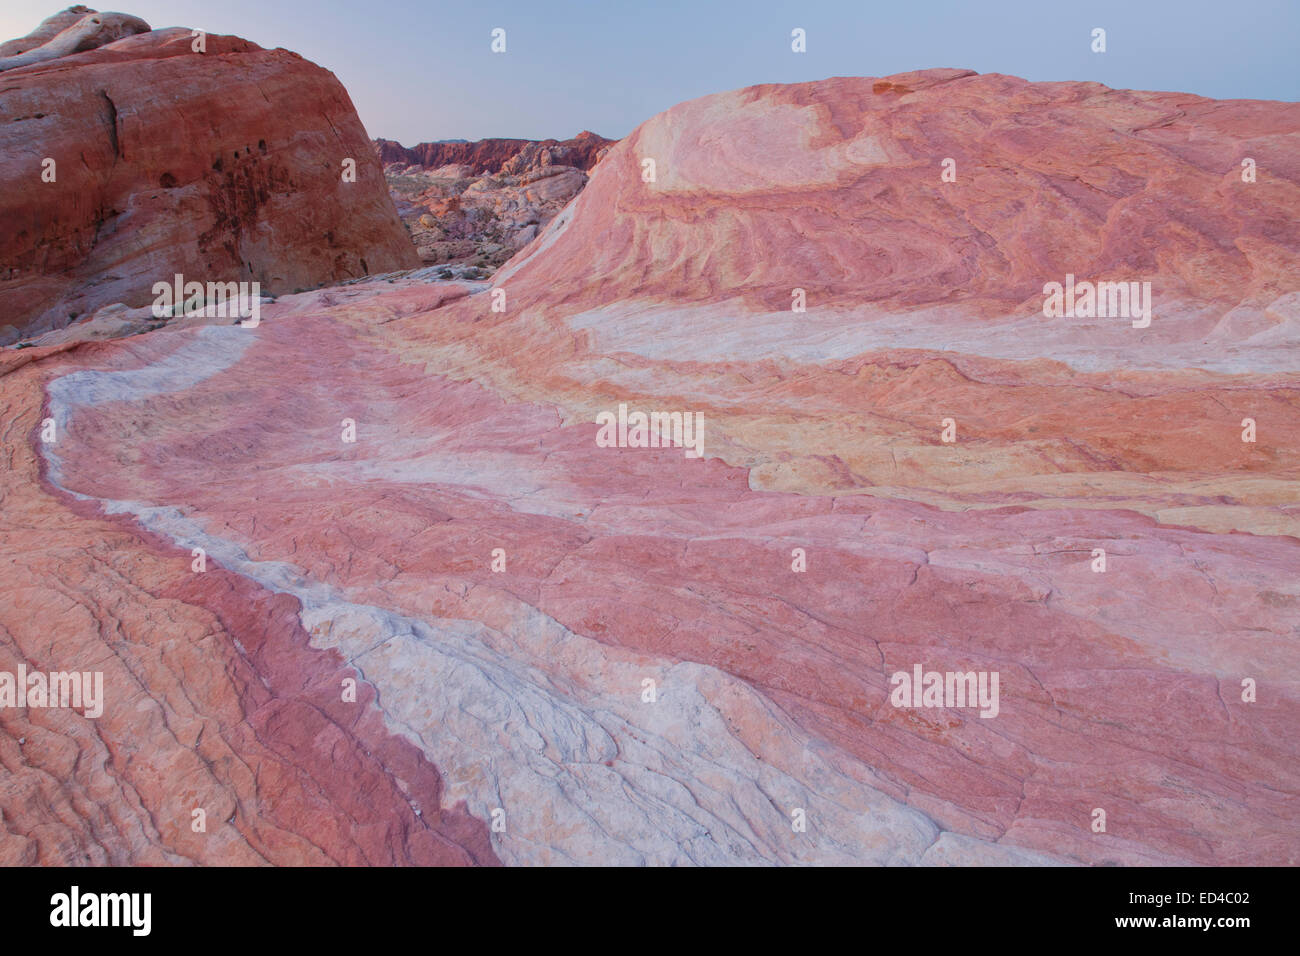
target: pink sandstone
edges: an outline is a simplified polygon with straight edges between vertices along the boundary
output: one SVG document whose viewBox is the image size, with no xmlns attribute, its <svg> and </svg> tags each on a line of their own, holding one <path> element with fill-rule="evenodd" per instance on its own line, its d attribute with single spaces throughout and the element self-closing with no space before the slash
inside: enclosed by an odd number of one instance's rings
<svg viewBox="0 0 1300 956">
<path fill-rule="evenodd" d="M 0 757 L 13 774 L 4 819 L 19 821 L 10 859 L 61 859 L 112 831 L 115 860 L 372 859 L 421 860 L 523 863 L 1299 863 L 1297 439 L 1297 107 L 930 70 L 896 77 L 753 88 L 675 106 L 612 148 L 579 196 L 484 289 L 450 293 L 417 279 L 374 281 L 278 299 L 255 328 L 189 324 L 126 339 L 4 352 L 6 547 L 17 599 L 0 610 L 0 648 L 12 658 L 109 661 L 119 701 L 95 728 L 76 717 L 44 730 L 36 759 L 11 740 L 54 718 L 0 713 Z M 1041 288 L 1067 275 L 1153 283 L 1153 323 L 1043 317 Z M 914 667 L 1000 673 L 1000 714 L 890 706 L 890 675 Z M 619 407 L 704 413 L 704 452 L 598 446 L 596 416 Z M 328 848 L 308 836 L 346 799 L 310 758 L 341 750 L 384 802 L 356 842 L 326 829 Z M 216 839 L 142 826 L 179 795 L 239 811 Z M 272 760 L 286 783 L 258 787 L 206 749 Z M 363 677 L 364 703 L 326 707 L 327 690 L 342 671 Z M 51 789 L 78 750 L 93 751 L 72 794 Z M 409 763 L 364 762 L 382 742 Z M 211 571 L 187 570 L 192 547 L 210 555 Z M 807 291 L 807 313 L 790 312 L 792 288 Z M 1258 422 L 1258 441 L 1241 441 L 1242 419 Z M 957 181 L 940 180 L 942 159 L 956 159 Z M 59 425 L 57 442 L 40 441 L 44 418 Z M 1247 148 L 1259 181 L 1239 177 Z"/>
</svg>

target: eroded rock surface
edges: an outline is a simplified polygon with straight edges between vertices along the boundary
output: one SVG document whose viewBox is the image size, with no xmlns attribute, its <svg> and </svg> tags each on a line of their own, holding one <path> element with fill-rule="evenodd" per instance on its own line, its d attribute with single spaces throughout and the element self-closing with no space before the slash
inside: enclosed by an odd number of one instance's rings
<svg viewBox="0 0 1300 956">
<path fill-rule="evenodd" d="M 350 278 L 413 267 L 419 263 L 393 207 L 372 148 L 346 92 L 330 73 L 285 50 L 265 50 L 239 37 L 205 36 L 199 53 L 190 29 L 149 30 L 143 20 L 89 11 L 44 43 L 0 60 L 5 71 L 0 101 L 0 214 L 0 344 L 65 326 L 88 313 L 116 302 L 132 309 L 151 304 L 153 284 L 180 274 L 199 282 L 258 281 L 264 293 L 292 292 Z M 13 49 L 35 42 L 64 21 L 55 18 Z M 63 41 L 92 28 L 101 31 L 89 40 Z M 355 182 L 344 177 L 344 161 L 355 161 Z M 57 47 L 56 58 L 31 57 Z"/>
<path fill-rule="evenodd" d="M 534 141 L 519 139 L 493 139 L 424 143 L 414 147 L 404 147 L 394 141 L 381 139 L 374 141 L 383 165 L 413 166 L 434 169 L 450 165 L 468 165 L 472 174 L 519 174 L 542 165 L 568 166 L 589 171 L 614 141 L 585 130 L 572 139 Z"/>
<path fill-rule="evenodd" d="M 409 150 L 384 139 L 376 142 L 398 210 L 425 265 L 446 264 L 445 277 L 484 278 L 531 241 L 588 182 L 588 172 L 614 143 L 586 131 L 569 141 L 484 140 L 474 143 L 429 143 Z"/>
<path fill-rule="evenodd" d="M 60 711 L 0 711 L 6 860 L 59 862 L 111 838 L 112 860 L 375 859 L 521 863 L 1297 863 L 1300 391 L 1296 352 L 1297 107 L 934 71 L 759 88 L 682 103 L 610 150 L 583 192 L 484 289 L 405 279 L 374 280 L 278 299 L 256 326 L 172 326 L 128 339 L 4 352 L 4 558 L 14 599 L 0 606 L 0 665 L 101 666 L 110 672 L 107 710 L 98 723 Z M 1152 283 L 1153 319 L 1044 317 L 1042 287 L 1066 277 Z M 915 668 L 1000 674 L 999 712 L 893 706 L 890 677 Z M 603 447 L 596 417 L 619 407 L 703 415 L 702 458 L 677 448 Z M 184 825 L 195 801 L 235 815 L 200 841 Z M 303 836 L 345 808 L 367 840 Z M 381 795 L 372 814 L 351 801 L 353 783 Z M 356 703 L 337 702 L 347 674 L 365 690 Z M 320 760 L 349 767 L 346 793 Z M 1257 163 L 1257 181 L 1242 181 L 1243 152 Z M 193 548 L 208 555 L 209 571 L 190 571 Z"/>
<path fill-rule="evenodd" d="M 150 31 L 149 24 L 137 17 L 116 13 L 100 13 L 78 4 L 44 20 L 39 27 L 26 37 L 0 44 L 0 71 L 26 66 L 97 48 L 125 37 Z"/>
</svg>

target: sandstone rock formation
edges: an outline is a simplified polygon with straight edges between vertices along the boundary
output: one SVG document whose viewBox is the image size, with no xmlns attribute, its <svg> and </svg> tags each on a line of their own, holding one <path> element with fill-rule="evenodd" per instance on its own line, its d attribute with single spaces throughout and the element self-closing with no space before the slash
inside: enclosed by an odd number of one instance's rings
<svg viewBox="0 0 1300 956">
<path fill-rule="evenodd" d="M 475 279 L 485 277 L 535 238 L 586 184 L 588 175 L 573 167 L 549 166 L 521 175 L 475 176 L 466 172 L 470 167 L 453 165 L 426 172 L 419 169 L 388 167 L 386 174 L 395 202 L 423 264 L 468 264 L 469 270 L 456 272 Z"/>
<path fill-rule="evenodd" d="M 554 140 L 534 141 L 518 139 L 488 139 L 472 142 L 462 141 L 423 143 L 409 149 L 392 140 L 375 139 L 375 146 L 384 165 L 418 166 L 431 169 L 451 165 L 466 165 L 476 174 L 504 172 L 508 174 L 518 174 L 540 165 L 562 165 L 589 171 L 613 142 L 585 129 L 572 139 L 561 141 Z"/>
<path fill-rule="evenodd" d="M 409 150 L 384 139 L 376 142 L 397 207 L 424 265 L 445 264 L 463 267 L 444 271 L 446 277 L 484 278 L 533 239 L 587 183 L 587 173 L 613 143 L 586 131 L 569 141 L 486 140 L 475 143 L 428 143 Z"/>
<path fill-rule="evenodd" d="M 139 18 L 124 14 L 110 13 L 102 14 L 79 5 L 67 9 L 47 19 L 34 31 L 26 37 L 0 44 L 0 71 L 26 66 L 93 49 L 127 36 L 149 32 L 150 26 Z"/>
<path fill-rule="evenodd" d="M 1298 107 L 930 70 L 924 73 L 739 90 L 673 107 L 612 148 L 578 197 L 484 289 L 391 276 L 278 299 L 257 326 L 169 326 L 129 339 L 2 352 L 4 562 L 13 599 L 0 603 L 0 666 L 108 668 L 106 714 L 96 722 L 66 711 L 0 709 L 2 862 L 332 860 L 540 863 L 1300 863 L 1300 695 L 1292 678 L 1300 662 L 1300 364 L 1297 360 Z M 1084 280 L 1151 282 L 1152 319 L 1043 316 L 1044 284 Z M 620 406 L 703 416 L 702 459 L 675 448 L 605 447 L 597 419 Z M 917 668 L 1000 675 L 997 716 L 960 706 L 895 706 L 892 675 Z M 213 807 L 204 839 L 187 829 L 194 806 Z M 339 684 L 350 676 L 364 692 L 340 703 Z"/>
<path fill-rule="evenodd" d="M 418 265 L 394 209 L 372 150 L 347 94 L 330 73 L 285 50 L 266 50 L 236 37 L 206 36 L 200 53 L 188 29 L 147 31 L 43 62 L 14 62 L 55 47 L 96 21 L 126 32 L 148 27 L 133 18 L 86 13 L 45 43 L 7 57 L 0 103 L 0 220 L 0 343 L 59 327 L 104 305 L 144 306 L 153 301 L 152 285 L 180 273 L 201 282 L 259 281 L 264 293 L 290 292 L 348 278 Z M 23 49 L 65 21 L 55 18 L 12 50 Z M 343 163 L 355 160 L 356 182 L 344 181 Z"/>
</svg>

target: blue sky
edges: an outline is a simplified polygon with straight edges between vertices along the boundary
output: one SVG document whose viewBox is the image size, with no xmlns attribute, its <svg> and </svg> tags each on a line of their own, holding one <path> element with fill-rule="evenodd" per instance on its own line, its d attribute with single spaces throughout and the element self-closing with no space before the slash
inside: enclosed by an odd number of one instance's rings
<svg viewBox="0 0 1300 956">
<path fill-rule="evenodd" d="M 1013 74 L 1033 80 L 1093 80 L 1115 87 L 1185 91 L 1220 98 L 1300 99 L 1300 0 L 1249 0 L 1239 3 L 1198 0 L 886 0 L 716 0 L 631 2 L 627 0 L 459 0 L 122 0 L 118 9 L 141 16 L 155 27 L 181 25 L 243 36 L 266 47 L 286 47 L 333 71 L 348 89 L 370 134 L 404 142 L 487 137 L 565 138 L 585 129 L 620 138 L 645 119 L 685 99 L 764 82 L 793 82 L 839 75 L 881 75 L 928 67 L 954 67 Z M 0 36 L 21 36 L 65 3 L 42 8 L 26 0 L 0 0 Z M 791 53 L 789 32 L 796 26 L 807 30 L 807 53 Z M 1090 52 L 1092 28 L 1107 29 L 1107 53 Z M 492 28 L 506 29 L 507 53 L 490 52 Z"/>
</svg>

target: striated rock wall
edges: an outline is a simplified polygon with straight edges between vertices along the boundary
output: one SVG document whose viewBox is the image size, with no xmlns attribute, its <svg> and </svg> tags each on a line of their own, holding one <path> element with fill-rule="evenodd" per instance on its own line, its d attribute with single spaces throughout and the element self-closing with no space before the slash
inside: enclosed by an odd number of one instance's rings
<svg viewBox="0 0 1300 956">
<path fill-rule="evenodd" d="M 1004 325 L 986 320 L 1022 311 L 1041 319 L 1042 285 L 1065 277 L 1152 280 L 1166 319 L 1141 336 L 1112 338 L 1126 349 L 1214 335 L 1231 351 L 1255 333 L 1277 336 L 1276 321 L 1247 321 L 1233 306 L 1291 314 L 1288 296 L 1297 290 L 1293 251 L 1300 243 L 1297 142 L 1300 104 L 1211 100 L 1187 94 L 1113 90 L 1096 83 L 1032 83 L 1014 77 L 932 69 L 883 81 L 854 78 L 744 89 L 683 103 L 648 121 L 612 148 L 571 217 L 581 228 L 556 232 L 554 247 L 519 266 L 518 274 L 555 287 L 558 298 L 583 290 L 585 302 L 669 299 L 676 304 L 742 299 L 750 312 L 789 311 L 791 288 L 806 287 L 814 318 L 830 309 L 867 309 L 874 313 L 961 306 L 960 327 L 977 330 L 985 352 L 1008 343 Z M 1023 350 L 1048 358 L 1081 340 L 1105 348 L 1097 330 L 1036 321 Z M 1258 164 L 1258 182 L 1242 182 L 1242 160 Z M 1181 310 L 1210 304 L 1221 314 L 1184 317 Z M 656 163 L 656 182 L 643 183 L 644 161 Z M 956 181 L 943 182 L 944 160 L 952 160 Z M 591 273 L 603 277 L 599 290 L 588 286 Z M 933 328 L 930 322 L 914 324 L 923 337 Z"/>
</svg>

